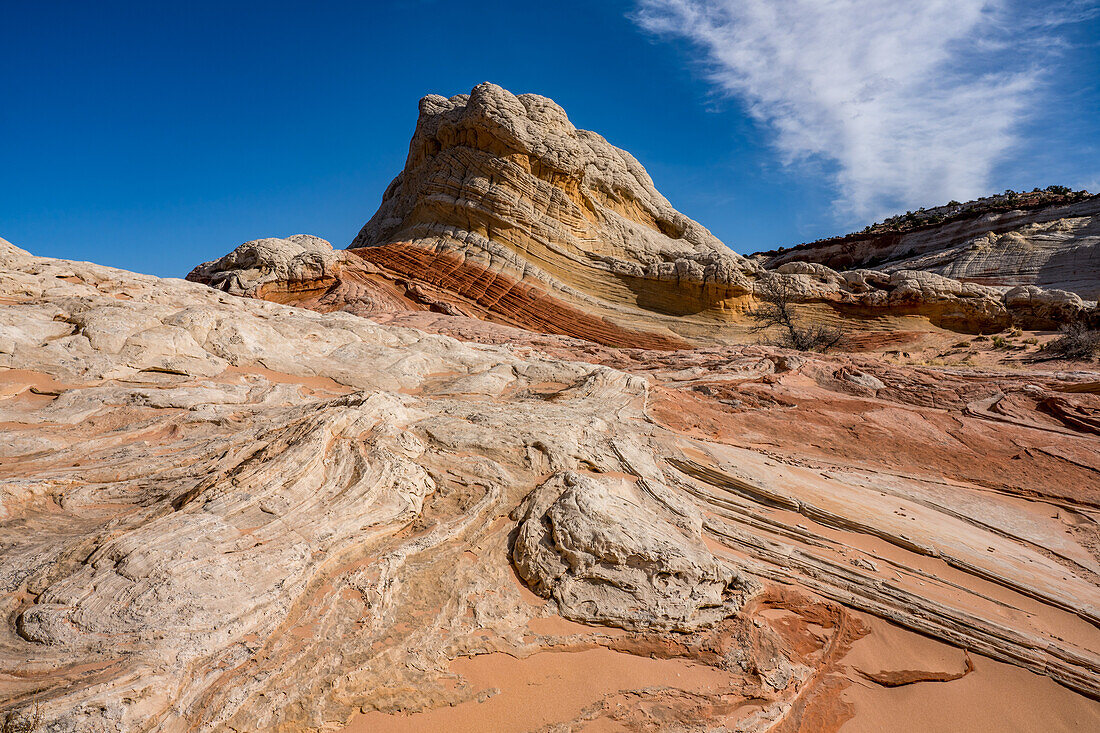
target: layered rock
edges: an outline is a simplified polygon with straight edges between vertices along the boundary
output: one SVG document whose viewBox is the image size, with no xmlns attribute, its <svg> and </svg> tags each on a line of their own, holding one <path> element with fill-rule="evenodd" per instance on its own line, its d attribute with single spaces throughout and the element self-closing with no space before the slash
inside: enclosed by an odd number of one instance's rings
<svg viewBox="0 0 1100 733">
<path fill-rule="evenodd" d="M 1020 208 L 1005 205 L 989 211 L 977 210 L 940 224 L 931 220 L 901 232 L 885 228 L 756 255 L 752 258 L 768 269 L 792 262 L 813 262 L 839 269 L 874 267 L 888 272 L 915 270 L 931 272 L 966 282 L 1002 286 L 1033 286 L 1070 291 L 1092 301 L 1100 297 L 1100 196 L 1084 196 L 1065 201 L 1043 202 Z"/>
<path fill-rule="evenodd" d="M 1047 290 L 1034 286 L 1000 287 L 964 282 L 923 270 L 898 270 L 893 272 L 865 269 L 835 271 L 821 264 L 797 261 L 783 264 L 760 278 L 759 283 L 784 282 L 801 303 L 825 302 L 850 316 L 915 314 L 925 317 L 933 324 L 944 329 L 968 333 L 992 333 L 1014 326 L 1032 329 L 1057 329 L 1060 325 L 1087 318 L 1089 310 L 1096 305 L 1071 292 L 1053 289 Z"/>
<path fill-rule="evenodd" d="M 576 129 L 558 104 L 533 94 L 514 95 L 488 82 L 475 87 L 469 95 L 424 97 L 405 167 L 386 190 L 380 207 L 346 251 L 333 251 L 327 242 L 308 236 L 250 241 L 220 260 L 200 265 L 188 277 L 229 292 L 327 311 L 340 310 L 368 316 L 409 311 L 425 311 L 483 319 L 538 332 L 577 337 L 609 346 L 666 349 L 746 340 L 746 313 L 770 280 L 780 279 L 794 290 L 807 321 L 844 324 L 850 331 L 913 328 L 914 316 L 925 326 L 974 333 L 999 331 L 1011 326 L 1048 329 L 1082 316 L 1090 306 L 1073 293 L 1025 291 L 1030 295 L 1006 297 L 1010 287 L 986 286 L 935 275 L 921 262 L 887 276 L 867 270 L 840 273 L 821 265 L 768 259 L 769 271 L 731 251 L 702 226 L 680 213 L 660 194 L 639 162 L 595 133 Z M 1096 275 L 1085 268 L 1080 276 L 1082 283 Z"/>
<path fill-rule="evenodd" d="M 334 312 L 326 314 L 228 295 L 201 285 L 30 255 L 0 241 L 0 418 L 6 433 L 0 453 L 0 715 L 38 714 L 47 730 L 315 730 L 462 729 L 462 725 L 536 727 L 833 732 L 853 716 L 880 715 L 943 686 L 967 696 L 966 712 L 988 730 L 1007 700 L 1027 699 L 1049 731 L 1100 725 L 1100 561 L 1096 553 L 1098 372 L 1085 365 L 1054 371 L 1018 363 L 1012 369 L 918 366 L 872 357 L 801 355 L 753 345 L 667 352 L 611 348 L 441 314 L 439 320 L 504 330 L 509 347 L 476 344 Z M 320 242 L 298 238 L 254 246 L 286 263 L 272 281 L 242 253 L 230 290 L 325 276 L 336 267 Z"/>
<path fill-rule="evenodd" d="M 746 274 L 759 269 L 723 245 L 707 229 L 675 210 L 655 188 L 644 168 L 628 153 L 613 146 L 596 133 L 575 129 L 562 109 L 548 98 L 527 94 L 517 96 L 487 82 L 450 100 L 433 94 L 420 101 L 420 113 L 405 168 L 387 188 L 380 208 L 338 260 L 338 292 L 326 294 L 326 302 L 356 313 L 379 312 L 395 308 L 394 297 L 405 297 L 407 307 L 473 315 L 544 332 L 593 337 L 605 344 L 669 348 L 686 345 L 664 322 L 643 316 L 648 313 L 704 313 L 752 290 Z M 239 257 L 200 267 L 188 277 L 213 284 L 228 284 Z M 303 269 L 284 290 L 305 291 L 307 301 L 320 289 L 326 292 L 334 284 Z M 279 275 L 273 275 L 263 289 L 246 294 L 267 297 Z M 264 254 L 283 257 L 267 248 Z"/>
<path fill-rule="evenodd" d="M 388 188 L 379 209 L 350 245 L 360 256 L 387 263 L 386 248 L 404 242 L 437 256 L 450 254 L 485 268 L 532 280 L 563 296 L 617 303 L 659 306 L 664 296 L 675 309 L 693 294 L 701 307 L 747 289 L 746 273 L 757 269 L 724 245 L 701 225 L 675 210 L 655 188 L 645 169 L 630 155 L 595 133 L 574 128 L 563 109 L 546 97 L 530 94 L 514 95 L 498 86 L 485 82 L 466 94 L 447 99 L 433 94 L 423 99 L 406 166 Z M 390 256 L 400 259 L 399 249 Z"/>
<path fill-rule="evenodd" d="M 401 258 L 405 265 L 393 269 L 370 262 L 349 250 L 334 250 L 327 241 L 307 235 L 295 235 L 286 239 L 270 238 L 245 243 L 221 259 L 202 264 L 188 275 L 189 280 L 205 283 L 232 294 L 299 306 L 322 312 L 342 311 L 363 316 L 422 311 L 483 319 L 542 332 L 581 336 L 608 345 L 666 349 L 684 348 L 690 344 L 667 329 L 649 331 L 627 326 L 600 315 L 598 311 L 551 297 L 543 288 L 472 266 L 456 267 L 454 261 L 446 262 L 411 249 Z M 460 295 L 439 283 L 455 286 L 456 276 L 475 298 Z"/>
</svg>

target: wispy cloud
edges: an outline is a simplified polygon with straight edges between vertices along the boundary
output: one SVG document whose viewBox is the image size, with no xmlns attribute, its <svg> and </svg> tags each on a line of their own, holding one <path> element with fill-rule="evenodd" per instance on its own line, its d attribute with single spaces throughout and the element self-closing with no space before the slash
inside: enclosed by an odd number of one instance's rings
<svg viewBox="0 0 1100 733">
<path fill-rule="evenodd" d="M 925 0 L 895 3 L 878 0 L 639 0 L 633 18 L 641 27 L 660 36 L 685 38 L 704 51 L 708 76 L 717 88 L 740 99 L 752 115 L 771 129 L 785 164 L 817 158 L 834 164 L 839 207 L 846 216 L 867 220 L 909 208 L 988 194 L 993 169 L 1017 143 L 1017 131 L 1042 84 L 1034 49 L 1046 47 L 1059 25 L 1095 14 L 1096 2 L 1043 3 L 1042 13 L 1008 15 L 1010 0 Z M 1026 33 L 1030 55 L 1020 54 Z"/>
</svg>

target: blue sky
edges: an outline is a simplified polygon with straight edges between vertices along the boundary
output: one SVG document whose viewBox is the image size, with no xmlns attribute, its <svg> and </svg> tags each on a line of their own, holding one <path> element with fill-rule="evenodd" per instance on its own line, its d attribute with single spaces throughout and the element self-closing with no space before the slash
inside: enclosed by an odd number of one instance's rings
<svg viewBox="0 0 1100 733">
<path fill-rule="evenodd" d="M 637 156 L 672 203 L 740 252 L 749 252 L 841 233 L 892 212 L 988 192 L 1059 184 L 1100 189 L 1100 21 L 1096 2 L 1029 3 L 977 0 L 934 0 L 901 4 L 862 0 L 668 0 L 532 3 L 481 2 L 295 3 L 270 1 L 262 3 L 7 3 L 0 38 L 4 50 L 0 78 L 0 236 L 41 255 L 85 259 L 143 272 L 178 276 L 252 238 L 310 232 L 345 247 L 375 210 L 387 184 L 403 165 L 420 95 L 463 93 L 485 80 L 556 99 L 578 127 L 594 130 Z"/>
</svg>

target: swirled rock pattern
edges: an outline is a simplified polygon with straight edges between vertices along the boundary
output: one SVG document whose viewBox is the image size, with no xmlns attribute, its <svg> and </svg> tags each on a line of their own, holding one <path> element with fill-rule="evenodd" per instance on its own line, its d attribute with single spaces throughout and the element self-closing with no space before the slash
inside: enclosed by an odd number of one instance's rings
<svg viewBox="0 0 1100 733">
<path fill-rule="evenodd" d="M 763 346 L 720 346 L 687 350 L 625 349 L 422 309 L 379 313 L 379 323 L 337 309 L 323 313 L 85 263 L 39 258 L 0 241 L 0 619 L 0 714 L 54 731 L 354 731 L 613 728 L 631 730 L 835 731 L 844 726 L 952 725 L 981 729 L 1082 730 L 1100 726 L 1100 489 L 1096 429 L 1100 374 L 1089 365 L 966 366 L 970 358 L 1004 359 L 973 344 L 949 367 L 901 357 L 801 355 Z M 242 256 L 227 288 L 279 287 L 292 277 L 322 278 L 340 266 L 321 241 L 296 238 L 255 245 L 255 252 L 285 263 L 272 279 Z"/>
<path fill-rule="evenodd" d="M 1053 329 L 1084 314 L 1090 305 L 1074 292 L 1035 289 L 1026 297 L 1006 297 L 1011 285 L 1080 285 L 1100 279 L 1087 261 L 1070 257 L 1057 277 L 981 278 L 970 265 L 956 272 L 923 260 L 895 263 L 891 276 L 867 268 L 839 273 L 822 264 L 794 261 L 786 255 L 765 261 L 771 271 L 729 249 L 702 226 L 674 209 L 635 158 L 595 133 L 575 128 L 561 107 L 543 96 L 512 93 L 486 82 L 465 95 L 423 97 L 404 170 L 389 184 L 380 206 L 347 250 L 333 251 L 326 241 L 303 235 L 245 243 L 224 258 L 198 266 L 188 277 L 232 293 L 328 311 L 342 310 L 360 315 L 421 311 L 473 317 L 538 332 L 576 337 L 611 346 L 671 350 L 706 344 L 742 342 L 749 338 L 746 310 L 755 307 L 760 290 L 776 279 L 790 285 L 804 319 L 863 332 L 924 329 L 991 334 L 1008 328 Z M 936 241 L 921 242 L 913 251 L 940 250 Z M 1087 260 L 1091 239 L 1074 239 Z M 1071 251 L 1051 238 L 1047 253 Z M 1080 273 L 1070 284 L 1068 270 Z"/>
</svg>

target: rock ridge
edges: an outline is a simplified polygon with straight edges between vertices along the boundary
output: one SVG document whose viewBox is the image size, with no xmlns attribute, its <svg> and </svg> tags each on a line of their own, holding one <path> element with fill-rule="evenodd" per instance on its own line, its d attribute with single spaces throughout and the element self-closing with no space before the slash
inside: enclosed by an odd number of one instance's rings
<svg viewBox="0 0 1100 733">
<path fill-rule="evenodd" d="M 968 333 L 992 333 L 1009 328 L 1050 329 L 1086 315 L 1092 303 L 1069 291 L 1036 288 L 1026 276 L 1008 285 L 979 282 L 972 267 L 961 280 L 948 277 L 950 268 L 919 261 L 892 266 L 889 274 L 865 268 L 840 272 L 819 263 L 767 261 L 768 270 L 732 251 L 699 224 L 674 209 L 636 159 L 595 133 L 577 129 L 554 101 L 534 94 L 514 95 L 495 84 L 482 83 L 466 95 L 423 97 L 404 168 L 387 188 L 379 208 L 346 250 L 333 250 L 326 241 L 304 236 L 248 242 L 229 256 L 199 266 L 187 277 L 232 293 L 327 311 L 342 310 L 364 316 L 420 311 L 486 320 L 531 331 L 581 338 L 610 346 L 676 350 L 704 343 L 728 343 L 749 339 L 747 311 L 756 305 L 760 291 L 777 281 L 790 287 L 806 320 L 861 330 L 896 327 L 889 322 L 917 317 L 937 328 Z"/>
<path fill-rule="evenodd" d="M 1007 205 L 974 216 L 941 223 L 927 223 L 910 230 L 865 232 L 753 255 L 751 259 L 770 269 L 795 261 L 818 263 L 838 269 L 873 268 L 887 271 L 924 270 L 967 282 L 999 286 L 1033 286 L 1071 291 L 1090 301 L 1100 297 L 1100 196 L 1094 195 L 1018 208 Z"/>
</svg>

